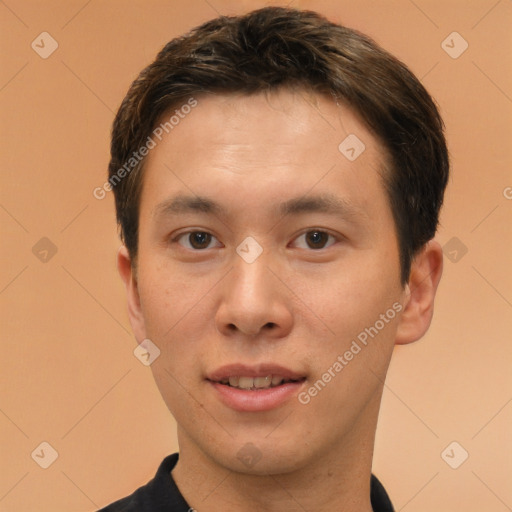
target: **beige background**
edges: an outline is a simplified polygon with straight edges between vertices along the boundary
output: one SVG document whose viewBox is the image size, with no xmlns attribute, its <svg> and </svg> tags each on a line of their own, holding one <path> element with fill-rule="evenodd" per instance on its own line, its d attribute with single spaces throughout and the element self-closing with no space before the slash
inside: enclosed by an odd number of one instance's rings
<svg viewBox="0 0 512 512">
<path fill-rule="evenodd" d="M 128 494 L 152 477 L 163 456 L 176 451 L 175 424 L 158 393 L 149 370 L 132 355 L 135 346 L 126 313 L 124 292 L 115 267 L 117 239 L 112 196 L 97 201 L 91 191 L 105 182 L 111 121 L 117 108 L 133 78 L 169 39 L 218 14 L 236 14 L 268 3 L 248 0 L 106 1 L 7 0 L 0 3 L 2 62 L 0 73 L 1 139 L 2 146 L 0 216 L 2 238 L 0 287 L 2 355 L 0 417 L 1 451 L 0 511 L 88 511 Z M 512 85 L 511 46 L 512 2 L 491 0 L 294 1 L 290 5 L 314 9 L 368 34 L 408 64 L 438 101 L 446 123 L 453 168 L 438 238 L 443 245 L 456 236 L 446 251 L 455 262 L 446 259 L 433 325 L 423 341 L 396 349 L 387 382 L 377 436 L 374 470 L 387 487 L 397 511 L 438 512 L 458 510 L 496 512 L 512 510 L 511 462 L 512 391 L 511 380 L 512 282 L 511 263 L 512 178 L 511 169 Z M 440 454 L 454 440 L 470 454 L 458 470 L 449 467 Z M 43 60 L 30 45 L 45 30 L 58 42 L 58 50 Z M 59 453 L 49 469 L 42 469 L 30 455 L 45 440 Z M 440 45 L 455 30 L 470 44 L 467 50 L 455 60 Z M 58 248 L 53 256 L 45 240 L 32 249 L 45 236 Z M 462 40 L 448 40 L 457 51 Z M 461 456 L 457 447 L 451 460 Z"/>
</svg>

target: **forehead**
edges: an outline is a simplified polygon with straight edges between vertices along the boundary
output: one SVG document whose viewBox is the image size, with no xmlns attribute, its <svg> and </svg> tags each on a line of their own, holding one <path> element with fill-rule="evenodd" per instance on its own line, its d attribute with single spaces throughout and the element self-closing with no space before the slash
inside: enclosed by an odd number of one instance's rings
<svg viewBox="0 0 512 512">
<path fill-rule="evenodd" d="M 284 88 L 247 95 L 240 93 L 204 94 L 194 97 L 197 105 L 193 110 L 187 107 L 186 102 L 173 108 L 159 119 L 160 126 L 173 117 L 174 126 L 168 126 L 167 133 L 163 133 L 163 145 L 169 145 L 179 152 L 187 151 L 188 144 L 198 140 L 202 141 L 201 147 L 196 147 L 193 157 L 207 147 L 211 152 L 217 144 L 237 146 L 238 151 L 252 151 L 254 157 L 259 150 L 262 156 L 268 157 L 289 151 L 287 160 L 293 159 L 294 155 L 303 156 L 304 150 L 331 149 L 330 153 L 339 156 L 338 145 L 348 135 L 357 133 L 371 153 L 381 151 L 383 157 L 386 152 L 379 142 L 369 131 L 352 108 L 342 102 L 335 102 L 332 98 L 303 89 Z M 172 113 L 178 113 L 183 109 L 184 114 L 178 117 Z"/>
<path fill-rule="evenodd" d="M 214 192 L 225 200 L 230 198 L 232 207 L 238 198 L 247 206 L 255 201 L 274 205 L 313 190 L 321 194 L 338 192 L 341 200 L 362 210 L 372 206 L 385 207 L 385 195 L 381 175 L 386 165 L 386 151 L 354 112 L 344 104 L 337 104 L 330 98 L 305 91 L 284 89 L 275 91 L 250 95 L 232 94 L 203 95 L 196 97 L 197 106 L 186 114 L 182 114 L 178 123 L 158 141 L 147 157 L 142 194 L 141 209 L 153 215 L 160 205 L 178 192 L 206 197 Z M 160 119 L 164 123 L 177 108 Z"/>
</svg>

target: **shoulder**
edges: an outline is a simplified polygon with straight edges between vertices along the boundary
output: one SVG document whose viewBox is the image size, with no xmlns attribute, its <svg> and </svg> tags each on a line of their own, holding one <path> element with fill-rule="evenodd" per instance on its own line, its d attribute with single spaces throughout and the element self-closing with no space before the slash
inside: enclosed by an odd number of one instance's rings
<svg viewBox="0 0 512 512">
<path fill-rule="evenodd" d="M 371 504 L 374 512 L 395 512 L 391 502 L 389 497 L 385 489 L 381 483 L 376 476 L 372 474 L 371 477 L 371 490 L 370 494 L 371 500 Z"/>
<path fill-rule="evenodd" d="M 130 495 L 115 502 L 99 510 L 98 512 L 157 512 L 161 511 L 172 512 L 188 512 L 189 507 L 179 492 L 172 478 L 171 472 L 175 465 L 178 459 L 178 452 L 164 458 L 158 469 L 154 478 L 145 485 L 140 487 Z"/>
</svg>

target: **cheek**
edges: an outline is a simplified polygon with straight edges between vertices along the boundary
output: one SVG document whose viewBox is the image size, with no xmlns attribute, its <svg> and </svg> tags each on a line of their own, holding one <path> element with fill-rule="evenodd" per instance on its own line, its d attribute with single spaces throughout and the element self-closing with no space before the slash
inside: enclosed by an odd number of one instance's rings
<svg viewBox="0 0 512 512">
<path fill-rule="evenodd" d="M 324 325 L 329 327 L 329 338 L 340 340 L 348 340 L 353 338 L 364 329 L 373 325 L 379 320 L 381 314 L 385 314 L 400 296 L 400 291 L 398 275 L 390 274 L 385 268 L 379 267 L 374 263 L 369 265 L 357 266 L 338 268 L 321 278 L 314 276 L 310 278 L 310 285 L 303 288 L 304 301 L 315 316 L 323 321 Z"/>
<path fill-rule="evenodd" d="M 200 280 L 186 279 L 181 272 L 162 267 L 147 265 L 147 270 L 141 281 L 145 284 L 140 291 L 142 309 L 145 321 L 147 336 L 156 344 L 160 351 L 160 355 L 151 366 L 154 379 L 169 410 L 184 424 L 191 418 L 201 415 L 200 404 L 190 398 L 189 391 L 197 388 L 198 380 L 198 366 L 199 356 L 202 352 L 201 340 L 206 332 L 209 317 L 205 310 L 208 301 L 204 299 L 209 286 Z"/>
<path fill-rule="evenodd" d="M 393 350 L 398 316 L 392 304 L 376 296 L 370 298 L 366 295 L 358 302 L 359 306 L 355 307 L 351 301 L 345 301 L 343 296 L 339 301 L 340 306 L 347 305 L 346 309 L 338 308 L 338 314 L 333 310 L 330 325 L 335 334 L 311 344 L 308 348 L 310 360 L 314 361 L 309 386 L 301 397 L 301 404 L 308 402 L 316 417 L 331 417 L 330 425 L 335 429 L 342 424 L 351 424 L 362 410 L 374 399 L 384 380 Z"/>
<path fill-rule="evenodd" d="M 375 260 L 366 265 L 364 259 L 359 259 L 360 266 L 355 264 L 351 265 L 350 271 L 339 268 L 326 279 L 319 281 L 317 277 L 311 279 L 317 284 L 308 288 L 307 305 L 316 314 L 309 317 L 313 323 L 303 326 L 310 331 L 309 341 L 305 350 L 314 370 L 313 382 L 321 381 L 317 387 L 323 391 L 318 392 L 317 407 L 328 413 L 329 407 L 334 403 L 349 407 L 356 407 L 357 403 L 369 400 L 384 378 L 393 349 L 399 314 L 396 309 L 400 307 L 398 300 L 401 296 L 398 273 L 392 272 L 385 268 L 386 264 Z M 318 326 L 328 326 L 320 340 L 318 336 Z M 321 325 L 316 318 L 321 318 Z"/>
<path fill-rule="evenodd" d="M 157 258 L 145 260 L 141 266 L 141 272 L 139 282 L 139 288 L 141 307 L 145 322 L 148 337 L 163 341 L 172 338 L 173 333 L 179 330 L 180 324 L 190 315 L 194 315 L 207 289 L 207 281 L 197 279 L 189 279 L 182 269 L 174 268 L 166 262 L 162 262 Z"/>
<path fill-rule="evenodd" d="M 152 368 L 159 385 L 166 389 L 173 388 L 180 385 L 170 377 L 175 376 L 180 383 L 189 382 L 196 385 L 198 360 L 204 352 L 204 344 L 214 336 L 212 321 L 212 313 L 211 291 L 218 279 L 212 275 L 199 278 L 188 275 L 184 269 L 156 259 L 145 261 L 139 282 L 139 288 L 142 312 L 144 317 L 147 337 L 159 348 L 161 356 L 153 363 Z"/>
</svg>

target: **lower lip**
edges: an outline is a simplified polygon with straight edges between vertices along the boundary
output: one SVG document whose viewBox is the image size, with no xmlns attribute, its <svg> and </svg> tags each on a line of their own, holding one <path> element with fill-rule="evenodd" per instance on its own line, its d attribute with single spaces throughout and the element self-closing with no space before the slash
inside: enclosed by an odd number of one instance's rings
<svg viewBox="0 0 512 512">
<path fill-rule="evenodd" d="M 304 385 L 304 381 L 292 382 L 286 383 L 278 386 L 265 389 L 255 390 L 245 390 L 228 386 L 217 382 L 208 381 L 217 392 L 222 402 L 229 407 L 237 411 L 246 412 L 255 412 L 271 410 L 278 407 L 292 397 L 297 396 L 301 387 Z"/>
</svg>

